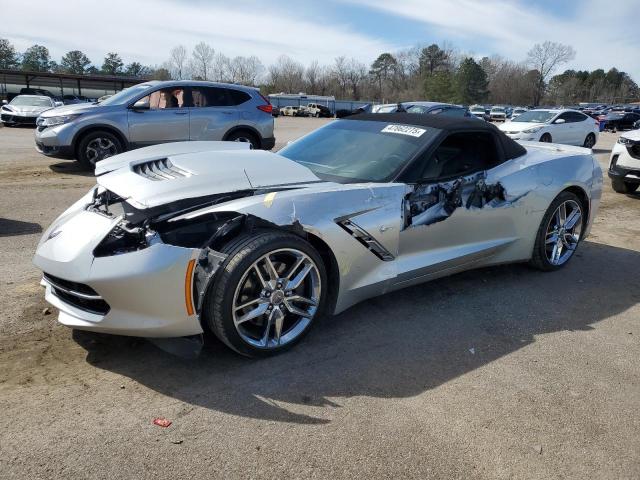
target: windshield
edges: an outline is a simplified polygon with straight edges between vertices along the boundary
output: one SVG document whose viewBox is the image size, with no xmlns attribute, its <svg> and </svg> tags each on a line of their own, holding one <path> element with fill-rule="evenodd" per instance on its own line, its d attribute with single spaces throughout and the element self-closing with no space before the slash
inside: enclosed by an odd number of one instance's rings
<svg viewBox="0 0 640 480">
<path fill-rule="evenodd" d="M 9 104 L 16 106 L 27 106 L 48 107 L 52 106 L 51 100 L 47 97 L 44 98 L 40 97 L 32 97 L 18 96 L 13 99 Z"/>
<path fill-rule="evenodd" d="M 517 122 L 538 123 L 546 123 L 556 116 L 557 112 L 554 112 L 546 110 L 531 110 L 533 111 L 528 111 L 521 114 L 517 117 Z"/>
<path fill-rule="evenodd" d="M 505 108 L 499 107 L 495 107 L 490 110 L 493 112 L 505 112 Z"/>
<path fill-rule="evenodd" d="M 375 121 L 337 120 L 305 136 L 281 150 L 277 153 L 309 168 L 320 178 L 341 183 L 360 182 L 382 182 L 391 180 L 415 155 L 424 146 L 430 142 L 439 134 L 440 130 L 433 128 L 394 124 Z"/>
<path fill-rule="evenodd" d="M 100 105 L 119 105 L 127 103 L 134 99 L 137 95 L 142 93 L 148 89 L 152 87 L 147 84 L 142 84 L 140 85 L 136 85 L 125 89 L 117 93 L 101 102 L 100 101 Z"/>
<path fill-rule="evenodd" d="M 512 112 L 515 113 L 520 114 L 525 112 L 528 110 L 522 109 L 516 109 Z"/>
<path fill-rule="evenodd" d="M 484 107 L 478 106 L 474 106 L 472 107 L 471 107 L 470 111 L 475 112 L 480 112 L 484 113 L 485 111 Z"/>
</svg>

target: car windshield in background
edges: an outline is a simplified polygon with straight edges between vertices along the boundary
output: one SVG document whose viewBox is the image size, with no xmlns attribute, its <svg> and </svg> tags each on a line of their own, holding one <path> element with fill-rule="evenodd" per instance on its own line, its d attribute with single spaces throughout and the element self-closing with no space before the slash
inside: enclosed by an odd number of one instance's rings
<svg viewBox="0 0 640 480">
<path fill-rule="evenodd" d="M 532 111 L 528 111 L 523 113 L 517 117 L 517 122 L 538 123 L 545 123 L 549 121 L 558 113 L 546 110 L 534 110 Z"/>
<path fill-rule="evenodd" d="M 152 87 L 149 85 L 136 85 L 125 89 L 117 93 L 101 102 L 100 101 L 100 105 L 119 105 L 127 103 L 135 98 L 139 94 L 143 93 L 143 92 Z"/>
<path fill-rule="evenodd" d="M 505 112 L 505 109 L 500 107 L 498 108 L 494 108 L 490 111 L 495 112 L 501 113 Z"/>
<path fill-rule="evenodd" d="M 391 180 L 403 166 L 407 164 L 422 147 L 433 140 L 441 131 L 433 128 L 373 121 L 337 120 L 305 136 L 281 150 L 277 153 L 309 168 L 320 178 L 341 183 L 360 182 L 381 182 Z"/>
<path fill-rule="evenodd" d="M 18 96 L 11 101 L 10 104 L 16 106 L 28 106 L 47 107 L 52 107 L 51 100 L 48 98 L 24 97 Z"/>
</svg>

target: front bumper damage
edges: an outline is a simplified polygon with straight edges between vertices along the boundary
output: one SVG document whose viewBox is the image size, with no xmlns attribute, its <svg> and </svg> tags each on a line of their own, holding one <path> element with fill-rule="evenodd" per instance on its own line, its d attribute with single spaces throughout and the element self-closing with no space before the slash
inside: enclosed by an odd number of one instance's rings
<svg viewBox="0 0 640 480">
<path fill-rule="evenodd" d="M 203 334 L 200 318 L 207 287 L 226 256 L 211 249 L 166 243 L 148 222 L 142 222 L 143 226 L 132 227 L 116 212 L 107 214 L 96 207 L 96 188 L 91 196 L 87 196 L 62 215 L 44 234 L 33 261 L 43 272 L 42 285 L 45 289 L 45 299 L 59 310 L 59 322 L 67 327 L 104 333 L 151 338 L 181 337 Z"/>
</svg>

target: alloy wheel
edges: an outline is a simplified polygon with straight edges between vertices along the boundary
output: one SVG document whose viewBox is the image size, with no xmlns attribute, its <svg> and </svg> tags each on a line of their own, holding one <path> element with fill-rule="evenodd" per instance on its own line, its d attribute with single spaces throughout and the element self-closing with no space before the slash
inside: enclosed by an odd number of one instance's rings
<svg viewBox="0 0 640 480">
<path fill-rule="evenodd" d="M 109 138 L 99 137 L 90 141 L 87 145 L 85 152 L 86 157 L 89 162 L 94 165 L 99 161 L 105 159 L 118 153 L 117 146 Z"/>
<path fill-rule="evenodd" d="M 244 341 L 257 348 L 268 349 L 278 348 L 294 340 L 306 330 L 316 313 L 320 302 L 321 288 L 320 274 L 317 266 L 309 256 L 299 250 L 289 248 L 275 250 L 262 256 L 245 271 L 235 290 L 232 307 L 233 322 L 237 332 Z"/>
<path fill-rule="evenodd" d="M 567 262 L 573 254 L 577 246 L 581 236 L 582 226 L 582 209 L 578 202 L 571 200 L 567 200 L 559 205 L 551 217 L 547 228 L 545 240 L 545 248 L 548 261 L 555 266 L 559 266 Z"/>
</svg>

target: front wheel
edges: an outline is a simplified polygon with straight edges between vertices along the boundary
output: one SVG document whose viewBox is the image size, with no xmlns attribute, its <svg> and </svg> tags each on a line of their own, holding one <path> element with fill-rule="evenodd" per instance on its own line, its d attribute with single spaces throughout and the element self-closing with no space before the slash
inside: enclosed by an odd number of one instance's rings
<svg viewBox="0 0 640 480">
<path fill-rule="evenodd" d="M 537 233 L 532 257 L 530 263 L 535 267 L 544 271 L 550 271 L 559 269 L 571 259 L 581 240 L 584 221 L 583 205 L 578 196 L 571 192 L 566 191 L 561 193 L 554 199 L 544 216 Z"/>
<path fill-rule="evenodd" d="M 314 248 L 305 240 L 292 234 L 278 231 L 264 231 L 256 235 L 240 237 L 222 249 L 228 256 L 208 294 L 204 309 L 204 318 L 210 328 L 218 338 L 235 351 L 246 356 L 269 356 L 289 348 L 301 340 L 322 313 L 327 287 L 326 271 L 320 256 Z"/>
<path fill-rule="evenodd" d="M 614 191 L 618 193 L 627 194 L 634 193 L 638 189 L 639 185 L 627 182 L 620 179 L 612 179 L 612 187 Z"/>
<path fill-rule="evenodd" d="M 123 148 L 118 138 L 110 132 L 104 131 L 94 131 L 84 136 L 78 145 L 77 152 L 77 158 L 80 163 L 89 168 L 94 169 L 98 162 L 105 159 L 123 152 Z"/>
<path fill-rule="evenodd" d="M 552 138 L 550 134 L 549 133 L 545 133 L 541 136 L 540 141 L 540 142 L 549 143 L 553 142 L 552 141 Z"/>
</svg>

